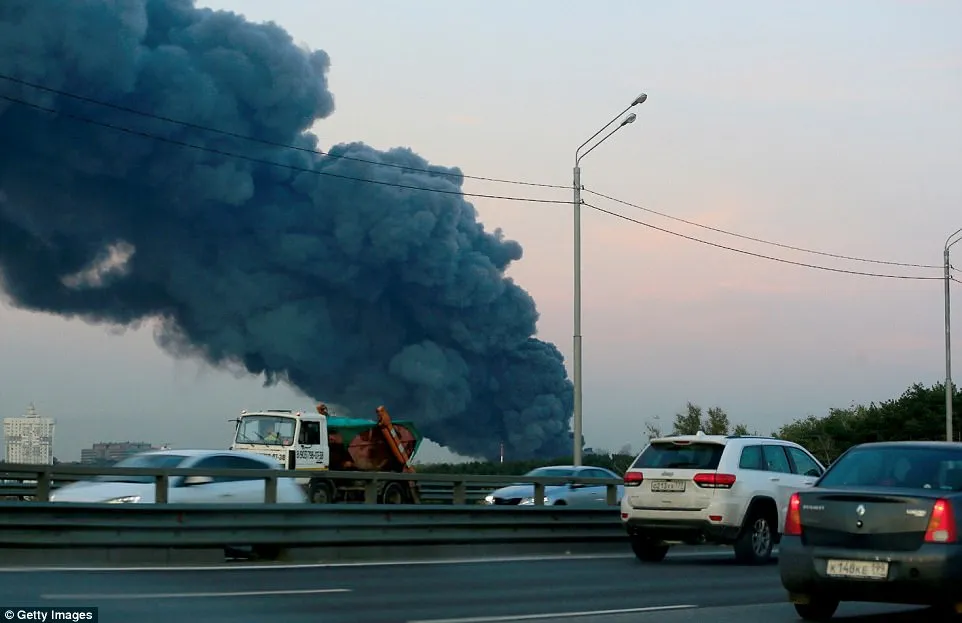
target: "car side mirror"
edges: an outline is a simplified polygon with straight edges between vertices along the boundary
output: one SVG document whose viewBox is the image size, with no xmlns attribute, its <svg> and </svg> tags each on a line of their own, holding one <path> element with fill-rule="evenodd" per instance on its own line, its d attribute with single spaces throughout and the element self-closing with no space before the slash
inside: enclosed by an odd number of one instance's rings
<svg viewBox="0 0 962 623">
<path fill-rule="evenodd" d="M 189 476 L 185 479 L 184 484 L 186 486 L 192 486 L 196 485 L 209 484 L 213 482 L 213 478 L 209 476 Z"/>
<path fill-rule="evenodd" d="M 814 477 L 818 477 L 822 474 L 819 472 L 820 471 L 813 468 L 808 471 L 805 475 L 807 476 Z"/>
</svg>

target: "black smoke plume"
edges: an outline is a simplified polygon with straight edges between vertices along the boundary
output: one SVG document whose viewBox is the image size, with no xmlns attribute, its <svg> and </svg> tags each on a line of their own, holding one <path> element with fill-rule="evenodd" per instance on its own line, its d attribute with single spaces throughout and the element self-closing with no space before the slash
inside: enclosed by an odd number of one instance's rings
<svg viewBox="0 0 962 623">
<path fill-rule="evenodd" d="M 20 308 L 124 326 L 159 318 L 158 343 L 176 356 L 196 356 L 218 366 L 240 366 L 270 383 L 289 382 L 313 398 L 347 406 L 356 415 L 372 416 L 375 405 L 385 404 L 395 417 L 413 418 L 427 437 L 463 455 L 497 457 L 502 441 L 510 458 L 565 455 L 569 450 L 572 391 L 557 347 L 534 338 L 538 313 L 531 297 L 503 273 L 523 253 L 519 244 L 484 230 L 472 205 L 462 196 L 460 171 L 431 165 L 407 148 L 381 152 L 359 143 L 337 145 L 329 153 L 397 166 L 389 167 L 267 145 L 271 143 L 317 149 L 317 138 L 307 130 L 335 110 L 327 83 L 328 55 L 299 47 L 278 25 L 250 23 L 237 14 L 200 9 L 190 0 L 1 0 L 0 5 L 0 74 L 95 100 L 86 102 L 0 78 L 0 116 L 0 280 L 10 303 Z M 98 101 L 259 139 L 255 142 L 96 105 Z M 77 116 L 135 131 L 125 133 L 79 121 Z M 450 194 L 401 189 L 397 185 L 447 190 Z M 178 142 L 203 146 L 211 151 L 182 147 Z"/>
</svg>

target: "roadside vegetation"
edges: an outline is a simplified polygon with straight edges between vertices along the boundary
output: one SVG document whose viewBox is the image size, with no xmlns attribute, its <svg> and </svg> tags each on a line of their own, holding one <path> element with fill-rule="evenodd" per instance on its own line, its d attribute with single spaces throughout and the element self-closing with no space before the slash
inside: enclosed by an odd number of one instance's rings
<svg viewBox="0 0 962 623">
<path fill-rule="evenodd" d="M 768 435 L 797 443 L 807 448 L 827 466 L 851 446 L 866 442 L 904 440 L 943 440 L 945 436 L 945 385 L 940 383 L 928 387 L 916 382 L 898 397 L 867 405 L 854 404 L 844 408 L 833 408 L 824 416 L 809 415 L 794 421 L 774 431 L 760 433 L 741 423 L 733 424 L 728 414 L 720 407 L 705 409 L 689 402 L 684 412 L 675 414 L 671 429 L 666 432 L 649 420 L 642 424 L 648 439 L 668 435 L 693 434 L 700 430 L 707 434 Z M 421 473 L 459 474 L 521 475 L 540 466 L 571 464 L 569 455 L 550 459 L 496 462 L 478 461 L 459 463 L 421 463 L 416 468 Z M 635 459 L 636 453 L 627 445 L 617 451 L 597 450 L 583 454 L 583 464 L 607 468 L 622 474 Z M 953 430 L 957 441 L 962 430 L 962 390 L 956 387 L 953 397 Z"/>
</svg>

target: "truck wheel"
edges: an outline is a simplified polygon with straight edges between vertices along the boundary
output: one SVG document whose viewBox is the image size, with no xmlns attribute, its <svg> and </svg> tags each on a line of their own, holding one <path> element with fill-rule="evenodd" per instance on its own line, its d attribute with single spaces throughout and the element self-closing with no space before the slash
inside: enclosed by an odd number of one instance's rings
<svg viewBox="0 0 962 623">
<path fill-rule="evenodd" d="M 405 504 L 407 501 L 407 494 L 402 483 L 396 482 L 390 482 L 385 485 L 381 495 L 381 504 Z"/>
<path fill-rule="evenodd" d="M 332 503 L 333 499 L 333 496 L 330 484 L 328 482 L 320 480 L 315 480 L 310 483 L 308 491 L 308 497 L 310 502 L 314 504 L 325 504 Z"/>
</svg>

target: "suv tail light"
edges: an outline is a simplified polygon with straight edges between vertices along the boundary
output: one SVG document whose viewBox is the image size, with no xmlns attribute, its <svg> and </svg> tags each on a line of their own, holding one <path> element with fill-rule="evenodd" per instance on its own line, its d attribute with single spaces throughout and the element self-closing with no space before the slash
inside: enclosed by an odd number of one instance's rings
<svg viewBox="0 0 962 623">
<path fill-rule="evenodd" d="M 801 536 L 802 530 L 800 515 L 801 500 L 798 493 L 793 493 L 790 498 L 787 511 L 783 535 L 788 536 Z"/>
<path fill-rule="evenodd" d="M 951 502 L 946 499 L 938 499 L 935 503 L 933 507 L 924 540 L 930 543 L 954 543 L 957 539 L 957 531 L 953 508 Z"/>
<path fill-rule="evenodd" d="M 708 488 L 717 488 L 730 489 L 734 484 L 736 480 L 736 476 L 731 474 L 717 473 L 699 473 L 694 476 L 693 480 L 699 487 Z"/>
<path fill-rule="evenodd" d="M 629 471 L 624 474 L 623 482 L 625 487 L 635 487 L 640 486 L 644 479 L 642 472 L 633 472 Z"/>
</svg>

